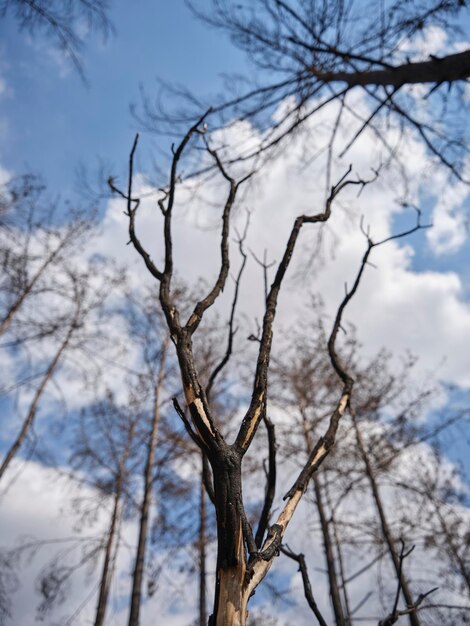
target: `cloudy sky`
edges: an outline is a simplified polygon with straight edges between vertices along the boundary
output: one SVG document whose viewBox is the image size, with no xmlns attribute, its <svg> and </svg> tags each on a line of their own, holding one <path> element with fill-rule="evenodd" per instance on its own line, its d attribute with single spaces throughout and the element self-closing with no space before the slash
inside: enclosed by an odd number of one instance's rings
<svg viewBox="0 0 470 626">
<path fill-rule="evenodd" d="M 348 312 L 347 321 L 356 325 L 366 358 L 385 346 L 397 361 L 407 350 L 418 357 L 417 384 L 431 379 L 443 387 L 431 411 L 470 401 L 470 254 L 468 218 L 470 189 L 441 170 L 436 170 L 418 137 L 407 131 L 401 145 L 410 185 L 405 190 L 397 170 L 389 169 L 359 195 L 351 188 L 341 195 L 323 235 L 321 254 L 312 258 L 311 251 L 317 240 L 317 230 L 305 226 L 279 307 L 278 332 L 285 332 L 293 322 L 308 325 L 304 310 L 306 293 L 320 294 L 331 318 L 344 293 L 344 285 L 353 283 L 366 243 L 359 224 L 369 227 L 372 238 L 377 241 L 415 224 L 415 212 L 402 208 L 403 197 L 423 208 L 423 221 L 434 227 L 375 250 L 358 294 Z M 157 79 L 177 83 L 204 96 L 223 89 L 222 73 L 247 71 L 246 59 L 222 36 L 194 20 L 183 1 L 167 2 L 137 0 L 130 11 L 128 1 L 112 2 L 113 33 L 105 41 L 96 33 L 85 37 L 82 59 L 86 82 L 48 39 L 20 32 L 11 17 L 0 20 L 0 169 L 3 179 L 29 171 L 41 174 L 51 194 L 80 203 L 84 196 L 78 171 L 85 167 L 92 180 L 101 163 L 121 181 L 125 180 L 127 158 L 138 124 L 130 113 L 130 104 L 139 104 L 142 88 L 149 94 L 157 94 Z M 266 249 L 269 260 L 278 261 L 295 216 L 319 211 L 324 203 L 324 168 L 307 159 L 312 135 L 306 133 L 288 147 L 247 189 L 237 207 L 235 222 L 242 229 L 246 208 L 252 214 L 246 247 L 261 257 Z M 223 183 L 209 184 L 198 194 L 193 180 L 179 198 L 175 240 L 178 271 L 191 282 L 214 279 L 218 254 L 217 230 Z M 48 486 L 47 504 L 37 516 L 52 469 L 30 462 L 13 467 L 12 473 L 23 470 L 13 489 L 3 495 L 0 535 L 13 543 L 16 530 L 25 535 L 33 531 L 27 521 L 34 519 L 35 533 L 42 526 L 44 538 L 55 514 L 64 508 L 64 487 L 57 481 Z M 107 199 L 99 205 L 102 227 L 98 238 L 82 251 L 91 258 L 96 251 L 131 266 L 136 282 L 148 279 L 132 248 L 126 246 L 126 222 L 119 199 Z M 334 162 L 333 179 L 341 176 L 352 163 L 352 177 L 368 178 L 383 156 L 372 133 L 365 131 L 343 161 Z M 148 176 L 153 160 L 165 164 L 162 152 L 168 151 L 169 140 L 144 132 L 138 149 L 136 188 L 144 194 L 153 190 Z M 258 266 L 251 258 L 243 284 L 240 316 L 253 332 L 262 310 L 262 277 Z M 158 261 L 161 239 L 152 196 L 142 203 L 138 225 L 145 243 Z M 310 129 L 319 144 L 325 138 L 337 113 L 334 105 L 315 118 Z M 260 140 L 259 131 L 246 124 L 230 127 L 218 141 Z M 32 623 L 36 602 L 26 590 L 15 597 L 22 624 Z M 427 33 L 422 45 L 428 54 L 446 51 L 446 35 L 437 28 Z M 168 608 L 166 624 L 185 624 L 192 618 L 184 602 Z M 448 452 L 450 459 L 468 464 L 465 441 Z M 367 111 L 360 92 L 354 99 L 355 110 Z M 72 530 L 73 522 L 62 516 L 63 536 Z M 337 141 L 349 141 L 347 118 Z M 222 315 L 231 300 L 228 292 L 219 303 Z M 70 605 L 80 603 L 80 583 Z M 25 589 L 34 587 L 33 573 L 29 575 Z M 238 264 L 236 246 L 232 246 L 234 265 Z M 114 624 L 122 623 L 116 606 Z M 298 597 L 302 594 L 294 580 L 293 588 Z M 124 530 L 132 538 L 133 527 Z"/>
</svg>

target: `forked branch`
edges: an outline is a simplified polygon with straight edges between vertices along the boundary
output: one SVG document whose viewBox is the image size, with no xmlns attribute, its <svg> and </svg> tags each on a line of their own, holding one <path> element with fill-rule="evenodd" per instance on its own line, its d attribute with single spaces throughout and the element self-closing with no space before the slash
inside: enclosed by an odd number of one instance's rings
<svg viewBox="0 0 470 626">
<path fill-rule="evenodd" d="M 415 226 L 407 230 L 374 243 L 367 234 L 367 246 L 351 290 L 347 291 L 338 309 L 328 343 L 328 347 L 331 363 L 337 374 L 343 383 L 343 388 L 335 409 L 332 413 L 326 433 L 319 439 L 310 454 L 308 459 L 293 486 L 284 497 L 286 502 L 275 523 L 270 530 L 257 559 L 252 562 L 248 587 L 250 592 L 256 588 L 269 570 L 274 557 L 279 551 L 285 531 L 306 489 L 310 479 L 329 453 L 335 442 L 336 435 L 341 418 L 348 407 L 354 383 L 353 379 L 339 358 L 336 351 L 336 342 L 345 309 L 357 291 L 370 255 L 373 249 L 390 241 L 404 237 L 426 227 L 421 224 L 421 214 L 417 210 L 417 221 Z"/>
<path fill-rule="evenodd" d="M 393 626 L 401 616 L 409 615 L 416 612 L 422 603 L 428 596 L 437 591 L 438 587 L 433 588 L 427 592 L 420 594 L 414 603 L 405 609 L 399 610 L 398 608 L 398 604 L 401 591 L 402 582 L 402 577 L 398 575 L 398 583 L 393 608 L 390 614 L 385 619 L 378 621 L 378 626 Z M 412 546 L 409 550 L 405 550 L 405 545 L 403 541 L 401 541 L 401 549 L 399 557 L 399 567 L 401 572 L 404 560 L 413 552 L 415 546 Z"/>
</svg>

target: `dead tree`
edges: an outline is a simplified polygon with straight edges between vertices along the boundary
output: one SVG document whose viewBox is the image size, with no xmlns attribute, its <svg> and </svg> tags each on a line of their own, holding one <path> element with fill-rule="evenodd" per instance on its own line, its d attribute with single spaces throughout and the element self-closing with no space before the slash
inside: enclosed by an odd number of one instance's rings
<svg viewBox="0 0 470 626">
<path fill-rule="evenodd" d="M 55 273 L 73 253 L 91 231 L 93 220 L 87 215 L 75 215 L 66 225 L 56 223 L 56 207 L 54 203 L 48 205 L 47 199 L 43 197 L 45 191 L 40 181 L 32 175 L 17 178 L 10 181 L 0 190 L 0 201 L 3 217 L 0 227 L 0 261 L 2 269 L 2 278 L 0 284 L 1 302 L 0 325 L 0 336 L 5 333 L 24 304 L 33 297 L 40 295 L 52 288 Z"/>
<path fill-rule="evenodd" d="M 431 465 L 420 473 L 416 473 L 408 483 L 399 482 L 397 486 L 420 500 L 420 504 L 427 513 L 427 523 L 422 525 L 420 538 L 426 548 L 430 550 L 436 550 L 440 562 L 441 586 L 443 577 L 449 578 L 450 588 L 455 590 L 457 580 L 457 593 L 461 596 L 470 598 L 469 546 L 468 542 L 467 525 L 460 506 L 462 498 L 460 477 L 457 471 L 450 473 L 448 468 L 443 467 L 440 452 L 436 449 L 433 456 Z"/>
<path fill-rule="evenodd" d="M 89 319 L 102 305 L 106 295 L 98 289 L 92 289 L 88 283 L 89 277 L 88 272 L 80 272 L 74 269 L 66 267 L 63 271 L 64 276 L 58 281 L 60 287 L 55 294 L 57 298 L 56 307 L 50 306 L 47 310 L 50 317 L 47 321 L 47 325 L 51 327 L 54 332 L 45 332 L 42 326 L 42 332 L 48 348 L 52 337 L 58 340 L 44 370 L 40 374 L 40 381 L 34 392 L 24 419 L 16 437 L 9 447 L 0 467 L 0 480 L 23 444 L 35 421 L 42 398 L 68 351 L 76 351 L 81 349 L 82 345 L 86 341 Z M 20 328 L 35 328 L 34 313 L 33 319 L 26 321 L 25 326 L 20 325 Z M 26 341 L 27 337 L 20 336 L 17 342 L 13 342 L 15 346 Z M 52 297 L 54 290 L 50 289 L 48 295 Z M 106 286 L 108 291 L 111 283 Z M 35 363 L 36 369 L 39 363 Z M 37 340 L 37 335 L 33 334 Z"/>
<path fill-rule="evenodd" d="M 238 190 L 247 177 L 237 181 L 227 172 L 217 153 L 206 143 L 206 149 L 229 188 L 222 212 L 221 261 L 216 281 L 208 292 L 195 306 L 187 321 L 182 321 L 179 309 L 172 295 L 172 279 L 174 271 L 172 221 L 178 184 L 178 165 L 191 139 L 204 135 L 204 115 L 186 134 L 180 144 L 174 148 L 169 184 L 159 205 L 163 218 L 164 248 L 164 263 L 162 269 L 154 262 L 137 234 L 136 217 L 140 201 L 133 194 L 133 173 L 137 136 L 130 154 L 128 189 L 122 192 L 110 179 L 111 188 L 126 200 L 130 240 L 151 274 L 160 284 L 160 301 L 176 351 L 189 417 L 174 398 L 174 405 L 190 436 L 206 455 L 212 469 L 217 529 L 217 558 L 214 608 L 210 623 L 216 626 L 245 625 L 249 599 L 266 575 L 279 551 L 284 534 L 312 476 L 332 449 L 339 424 L 348 406 L 354 382 L 336 351 L 336 341 L 345 308 L 356 292 L 369 257 L 375 247 L 395 238 L 405 236 L 423 227 L 419 222 L 407 231 L 378 242 L 373 242 L 369 237 L 356 279 L 339 306 L 328 342 L 328 351 L 332 366 L 343 385 L 325 432 L 317 441 L 292 487 L 285 496 L 285 502 L 274 524 L 270 526 L 261 546 L 257 546 L 246 516 L 242 493 L 242 461 L 259 428 L 267 401 L 267 381 L 273 337 L 273 325 L 280 290 L 300 233 L 304 224 L 327 222 L 330 217 L 334 200 L 345 187 L 352 185 L 364 187 L 365 181 L 348 178 L 350 170 L 332 188 L 323 211 L 313 215 L 301 215 L 295 221 L 267 296 L 252 393 L 248 409 L 241 422 L 234 443 L 228 444 L 223 435 L 207 399 L 207 392 L 201 385 L 193 352 L 193 338 L 207 309 L 214 304 L 226 284 L 230 263 L 228 246 L 231 214 Z"/>
<path fill-rule="evenodd" d="M 347 591 L 354 580 L 390 560 L 406 607 L 413 607 L 420 596 L 412 593 L 414 587 L 423 581 L 409 583 L 400 559 L 399 539 L 405 537 L 417 545 L 421 557 L 424 552 L 437 564 L 429 585 L 442 584 L 442 572 L 446 572 L 450 591 L 455 592 L 457 579 L 465 573 L 467 548 L 464 541 L 463 520 L 452 504 L 459 502 L 453 485 L 460 484 L 458 478 L 437 467 L 431 472 L 415 471 L 409 483 L 397 485 L 392 477 L 401 464 L 401 456 L 427 442 L 428 458 L 432 458 L 434 439 L 465 416 L 465 412 L 443 416 L 432 425 L 422 419 L 432 398 L 432 389 L 428 383 L 422 388 L 411 384 L 415 359 L 407 357 L 400 372 L 390 367 L 390 356 L 382 350 L 367 363 L 361 363 L 359 346 L 353 329 L 346 327 L 347 334 L 343 347 L 343 355 L 357 384 L 354 402 L 357 408 L 355 418 L 350 414 L 343 419 L 336 446 L 323 465 L 322 472 L 313 476 L 314 493 L 311 498 L 319 518 L 308 541 L 323 545 L 334 623 L 354 623 L 357 612 L 374 596 L 384 601 L 383 592 L 390 591 L 389 583 L 377 592 L 373 586 L 365 592 L 362 600 L 351 608 Z M 307 337 L 302 330 L 290 330 L 286 343 L 281 345 L 274 356 L 270 386 L 271 401 L 292 416 L 277 435 L 282 444 L 278 454 L 285 461 L 302 455 L 304 446 L 309 452 L 317 435 L 323 429 L 339 386 L 329 370 L 323 347 L 326 343 L 324 313 L 317 297 L 308 306 L 312 327 Z M 283 553 L 298 562 L 307 601 L 320 623 L 318 606 L 312 602 L 312 589 L 307 570 L 308 559 L 297 553 L 297 546 L 284 546 Z M 403 621 L 420 622 L 420 612 L 425 610 L 435 619 L 450 620 L 459 607 L 446 609 L 431 606 L 428 599 L 418 610 L 408 611 L 397 606 Z M 433 495 L 427 505 L 425 493 L 429 488 Z M 447 494 L 450 503 L 443 503 L 439 493 Z M 372 619 L 362 612 L 359 619 Z M 305 538 L 301 545 L 301 550 L 306 550 Z M 370 508 L 374 513 L 361 514 Z M 362 438 L 358 443 L 356 429 Z M 305 385 L 310 378 L 315 384 Z M 462 590 L 467 585 L 462 577 Z M 415 489 L 416 495 L 406 495 Z M 357 561 L 364 564 L 356 569 Z"/>
<path fill-rule="evenodd" d="M 169 341 L 168 334 L 162 345 L 158 366 L 158 373 L 154 382 L 153 409 L 150 431 L 146 440 L 147 452 L 144 473 L 144 489 L 142 502 L 140 510 L 139 532 L 132 583 L 132 588 L 129 621 L 129 626 L 138 626 L 141 601 L 144 568 L 149 525 L 149 518 L 151 507 L 154 469 L 156 448 L 161 417 L 162 395 L 166 371 L 166 360 Z"/>
<path fill-rule="evenodd" d="M 73 481 L 70 486 L 75 493 L 72 503 L 77 519 L 77 533 L 73 536 L 43 541 L 30 538 L 11 550 L 11 554 L 18 559 L 33 558 L 40 549 L 59 547 L 58 551 L 41 570 L 37 582 L 37 590 L 41 598 L 38 608 L 38 618 L 42 620 L 67 599 L 70 586 L 79 570 L 87 569 L 87 578 L 98 572 L 92 592 L 98 589 L 94 622 L 95 626 L 103 626 L 105 619 L 120 541 L 120 529 L 123 516 L 134 510 L 135 467 L 142 468 L 142 439 L 139 430 L 142 416 L 131 399 L 126 406 L 120 406 L 109 392 L 106 399 L 98 401 L 83 411 L 73 424 L 74 435 L 70 460 L 70 466 L 80 474 L 80 480 L 72 473 Z M 86 601 L 78 607 L 67 622 L 72 622 L 86 606 Z"/>
<path fill-rule="evenodd" d="M 375 473 L 369 458 L 361 433 L 357 420 L 353 417 L 353 421 L 358 449 L 363 461 L 366 475 L 369 481 L 370 487 L 380 521 L 383 537 L 388 549 L 399 584 L 399 588 L 403 594 L 407 606 L 412 607 L 414 603 L 413 595 L 410 589 L 410 585 L 403 570 L 403 559 L 397 551 L 396 546 L 396 541 L 392 533 L 378 485 L 376 480 Z M 408 615 L 409 617 L 410 626 L 420 626 L 420 621 L 416 611 L 410 611 Z"/>
<path fill-rule="evenodd" d="M 140 400 L 130 391 L 130 398 L 126 406 L 120 406 L 109 392 L 108 397 L 83 412 L 79 422 L 71 460 L 72 466 L 85 474 L 88 483 L 96 488 L 101 497 L 96 505 L 102 506 L 111 500 L 111 510 L 107 526 L 101 542 L 102 561 L 96 610 L 94 622 L 95 626 L 104 626 L 111 584 L 114 573 L 114 564 L 119 546 L 119 528 L 124 513 L 134 507 L 133 493 L 136 475 L 134 468 L 142 465 L 142 435 L 139 430 L 142 419 Z M 89 505 L 85 501 L 84 508 Z M 80 507 L 79 499 L 76 506 Z M 141 566 L 139 561 L 136 566 Z"/>
<path fill-rule="evenodd" d="M 199 580 L 199 626 L 206 626 L 207 622 L 207 609 L 206 605 L 207 599 L 207 574 L 206 569 L 207 557 L 206 553 L 207 533 L 206 492 L 204 482 L 204 469 L 201 470 L 200 493 L 199 526 L 198 548 Z"/>
</svg>

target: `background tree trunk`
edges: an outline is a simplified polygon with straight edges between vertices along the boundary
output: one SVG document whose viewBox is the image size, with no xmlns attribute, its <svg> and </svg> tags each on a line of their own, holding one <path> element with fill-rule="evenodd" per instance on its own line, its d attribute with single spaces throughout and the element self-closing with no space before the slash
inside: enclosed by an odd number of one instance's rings
<svg viewBox="0 0 470 626">
<path fill-rule="evenodd" d="M 113 510 L 111 518 L 105 552 L 100 584 L 100 588 L 96 612 L 94 626 L 104 626 L 105 617 L 109 593 L 111 574 L 110 569 L 119 516 L 119 509 L 122 487 L 122 477 L 118 477 L 118 481 L 114 499 Z"/>
<path fill-rule="evenodd" d="M 53 359 L 50 363 L 44 375 L 40 384 L 35 393 L 26 417 L 23 422 L 21 429 L 17 437 L 9 449 L 0 467 L 0 480 L 1 480 L 7 468 L 23 443 L 34 421 L 40 400 L 47 385 L 51 379 L 62 355 L 67 347 L 75 327 L 75 322 L 73 322 L 64 340 L 57 351 Z"/>
<path fill-rule="evenodd" d="M 204 475 L 204 470 L 203 467 L 201 471 L 200 492 L 200 522 L 198 543 L 199 559 L 199 626 L 207 626 L 206 593 L 206 505 L 205 498 Z"/>
<path fill-rule="evenodd" d="M 169 336 L 167 335 L 162 347 L 160 359 L 158 378 L 155 384 L 154 393 L 153 416 L 147 450 L 147 456 L 144 474 L 144 492 L 140 518 L 138 543 L 136 553 L 129 619 L 129 626 L 138 626 L 142 592 L 142 585 L 145 561 L 145 557 L 148 529 L 149 514 L 152 500 L 153 470 L 161 414 L 160 410 L 161 394 L 165 373 L 165 364 L 167 351 L 169 343 Z"/>
<path fill-rule="evenodd" d="M 386 544 L 396 573 L 397 579 L 400 583 L 401 589 L 407 606 L 410 607 L 414 605 L 414 599 L 407 580 L 402 570 L 400 562 L 400 558 L 396 550 L 393 538 L 385 512 L 375 475 L 361 435 L 357 421 L 353 416 L 353 421 L 359 450 L 364 463 L 366 474 L 370 484 L 372 495 L 380 520 L 383 537 Z M 412 611 L 408 616 L 410 626 L 420 626 L 420 621 L 416 612 Z"/>
</svg>

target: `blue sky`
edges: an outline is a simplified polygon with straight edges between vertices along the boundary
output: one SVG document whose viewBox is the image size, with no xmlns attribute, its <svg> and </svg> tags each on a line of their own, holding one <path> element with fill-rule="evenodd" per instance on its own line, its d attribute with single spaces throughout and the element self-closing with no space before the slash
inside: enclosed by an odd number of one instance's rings
<svg viewBox="0 0 470 626">
<path fill-rule="evenodd" d="M 127 157 L 138 124 L 130 112 L 130 103 L 139 104 L 141 86 L 151 96 L 158 93 L 157 79 L 179 84 L 201 96 L 219 92 L 223 86 L 222 73 L 246 72 L 249 68 L 245 58 L 224 36 L 196 20 L 182 0 L 172 2 L 139 0 L 131 5 L 124 0 L 113 2 L 110 18 L 115 30 L 105 41 L 98 32 L 85 37 L 81 58 L 86 78 L 86 84 L 72 65 L 57 50 L 52 39 L 37 34 L 33 39 L 27 32 L 20 32 L 12 16 L 0 20 L 0 77 L 3 87 L 0 96 L 0 166 L 14 175 L 33 171 L 44 178 L 50 194 L 83 203 L 83 196 L 77 186 L 77 169 L 85 164 L 92 180 L 101 160 L 115 173 L 125 176 Z M 422 276 L 430 271 L 442 276 L 452 273 L 460 279 L 459 302 L 468 306 L 470 290 L 470 256 L 468 242 L 444 253 L 436 253 L 423 230 L 412 239 L 413 254 L 409 258 L 409 271 Z M 144 133 L 138 151 L 138 165 L 145 168 L 162 150 L 168 152 L 169 142 L 164 138 Z M 408 215 L 392 212 L 392 222 L 395 229 L 408 223 Z M 427 199 L 426 207 L 431 214 L 434 204 Z M 469 202 L 468 196 L 461 209 L 468 212 Z"/>
<path fill-rule="evenodd" d="M 223 89 L 222 73 L 248 71 L 247 61 L 225 37 L 195 20 L 182 0 L 120 0 L 112 3 L 110 18 L 116 31 L 104 42 L 98 33 L 86 37 L 82 55 L 86 84 L 74 68 L 59 55 L 51 39 L 19 32 L 13 19 L 0 20 L 0 79 L 5 87 L 0 92 L 0 167 L 15 175 L 31 171 L 42 175 L 51 195 L 83 202 L 77 183 L 77 167 L 85 164 L 92 178 L 100 160 L 125 179 L 128 154 L 138 125 L 129 111 L 130 103 L 139 103 L 141 85 L 149 95 L 158 93 L 157 79 L 173 82 L 206 97 Z M 401 354 L 408 348 L 421 358 L 423 376 L 430 370 L 450 384 L 459 376 L 460 391 L 447 399 L 467 404 L 470 396 L 470 259 L 468 230 L 461 244 L 440 253 L 423 230 L 411 239 L 378 251 L 372 260 L 378 270 L 368 268 L 358 299 L 351 308 L 350 319 L 355 323 L 368 356 L 385 345 Z M 294 146 L 292 156 L 287 152 L 260 183 L 259 196 L 253 199 L 252 248 L 262 257 L 263 245 L 270 248 L 269 258 L 279 259 L 292 218 L 322 196 L 314 187 L 315 177 L 297 173 L 297 167 L 302 146 Z M 344 292 L 344 280 L 350 281 L 365 246 L 356 223 L 354 233 L 344 214 L 335 215 L 339 221 L 332 226 L 332 273 L 319 271 L 310 285 L 324 296 L 328 312 L 334 311 Z M 389 180 L 383 187 L 364 191 L 364 208 L 377 232 L 400 229 L 412 219 L 397 212 Z M 104 231 L 95 250 L 110 251 L 127 264 L 130 258 L 139 263 L 131 249 L 126 247 L 126 226 L 119 200 L 102 203 Z M 194 231 L 194 218 L 177 226 L 186 262 L 197 259 L 199 276 L 210 276 L 215 260 L 209 233 Z M 261 304 L 259 267 L 253 266 L 247 271 L 245 292 L 246 319 L 253 320 L 258 313 L 253 303 Z M 169 140 L 143 133 L 138 154 L 138 168 L 146 169 L 161 149 L 168 151 Z M 304 292 L 294 280 L 279 305 L 279 318 L 287 328 Z M 364 142 L 349 156 L 357 166 L 370 167 L 363 156 L 370 151 L 370 140 L 364 132 Z M 461 437 L 458 445 L 449 452 L 451 457 L 468 463 L 468 442 Z M 155 230 L 143 209 L 141 227 L 144 237 Z M 196 201 L 205 226 L 214 216 Z M 439 197 L 426 203 L 427 212 L 438 214 Z M 446 191 L 445 179 L 437 182 L 438 196 Z M 196 269 L 189 267 L 188 277 L 197 281 Z M 457 209 L 469 209 L 469 195 Z M 319 124 L 332 120 L 319 116 Z M 418 165 L 412 174 L 421 176 Z M 417 151 L 417 162 L 425 158 Z M 36 474 L 48 473 L 44 466 Z M 23 493 L 28 494 L 28 485 L 23 485 Z"/>
<path fill-rule="evenodd" d="M 139 87 L 143 86 L 150 95 L 158 93 L 157 79 L 179 83 L 201 95 L 219 91 L 221 86 L 220 73 L 240 70 L 241 55 L 222 35 L 209 29 L 194 19 L 183 0 L 173 2 L 142 0 L 135 1 L 129 11 L 129 2 L 120 0 L 112 3 L 110 15 L 115 31 L 105 42 L 98 32 L 86 37 L 82 55 L 83 65 L 88 85 L 84 84 L 76 70 L 56 52 L 52 40 L 37 35 L 33 40 L 26 32 L 19 33 L 13 18 L 0 20 L 0 73 L 7 85 L 7 91 L 0 101 L 1 131 L 0 161 L 4 167 L 17 173 L 27 170 L 41 173 L 52 190 L 65 194 L 73 192 L 77 165 L 84 162 L 92 171 L 100 159 L 117 166 L 125 161 L 137 126 L 130 113 L 130 103 L 140 103 Z"/>
</svg>

